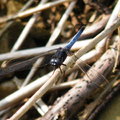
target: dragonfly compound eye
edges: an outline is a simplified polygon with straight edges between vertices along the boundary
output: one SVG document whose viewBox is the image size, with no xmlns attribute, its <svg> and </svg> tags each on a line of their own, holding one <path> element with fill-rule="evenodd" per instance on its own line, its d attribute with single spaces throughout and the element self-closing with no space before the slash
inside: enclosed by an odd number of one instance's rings
<svg viewBox="0 0 120 120">
<path fill-rule="evenodd" d="M 60 66 L 61 64 L 61 60 L 53 58 L 53 59 L 50 60 L 50 65 L 55 66 Z"/>
<path fill-rule="evenodd" d="M 57 62 L 57 60 L 56 59 L 52 59 L 51 58 L 50 63 L 52 66 L 56 66 Z"/>
</svg>

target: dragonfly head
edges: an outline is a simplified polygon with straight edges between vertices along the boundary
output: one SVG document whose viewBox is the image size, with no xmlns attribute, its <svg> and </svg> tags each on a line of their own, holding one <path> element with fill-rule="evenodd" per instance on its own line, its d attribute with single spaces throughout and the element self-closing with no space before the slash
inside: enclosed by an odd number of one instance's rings
<svg viewBox="0 0 120 120">
<path fill-rule="evenodd" d="M 50 65 L 56 68 L 57 68 L 63 63 L 61 59 L 57 58 L 52 58 L 50 61 Z"/>
</svg>

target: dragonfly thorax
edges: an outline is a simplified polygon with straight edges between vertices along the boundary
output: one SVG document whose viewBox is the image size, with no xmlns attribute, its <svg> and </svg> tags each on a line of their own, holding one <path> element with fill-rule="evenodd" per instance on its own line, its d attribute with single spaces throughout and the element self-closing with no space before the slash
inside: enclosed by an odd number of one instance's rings
<svg viewBox="0 0 120 120">
<path fill-rule="evenodd" d="M 60 47 L 57 51 L 52 57 L 49 64 L 54 67 L 57 68 L 61 66 L 59 65 L 62 65 L 67 56 L 67 52 L 69 52 L 65 49 L 61 48 Z"/>
</svg>

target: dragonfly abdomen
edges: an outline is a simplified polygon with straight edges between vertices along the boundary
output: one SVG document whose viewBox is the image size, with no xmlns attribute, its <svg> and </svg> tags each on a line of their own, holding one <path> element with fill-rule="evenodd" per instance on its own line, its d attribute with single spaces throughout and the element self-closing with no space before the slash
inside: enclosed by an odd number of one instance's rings
<svg viewBox="0 0 120 120">
<path fill-rule="evenodd" d="M 65 48 L 70 50 L 71 48 L 74 44 L 79 38 L 83 31 L 84 31 L 84 27 L 82 27 L 75 35 L 65 47 Z"/>
</svg>

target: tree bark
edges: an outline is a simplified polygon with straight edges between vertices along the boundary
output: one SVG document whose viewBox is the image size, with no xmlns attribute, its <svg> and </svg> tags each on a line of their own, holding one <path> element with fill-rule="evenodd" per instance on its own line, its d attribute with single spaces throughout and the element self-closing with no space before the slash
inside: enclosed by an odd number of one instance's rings
<svg viewBox="0 0 120 120">
<path fill-rule="evenodd" d="M 93 66 L 82 79 L 80 82 L 79 82 L 63 96 L 61 97 L 59 101 L 55 102 L 55 103 L 49 110 L 40 120 L 51 120 L 60 118 L 58 119 L 61 120 L 65 120 L 69 119 L 74 115 L 83 107 L 86 100 L 89 96 L 93 94 L 93 93 L 98 87 L 99 86 L 105 82 L 106 82 L 104 78 L 105 77 L 101 77 L 102 75 L 106 76 L 111 72 L 114 65 L 115 59 L 115 57 L 116 51 L 112 49 L 108 49 L 104 54 L 100 59 L 100 60 L 93 65 Z"/>
</svg>

